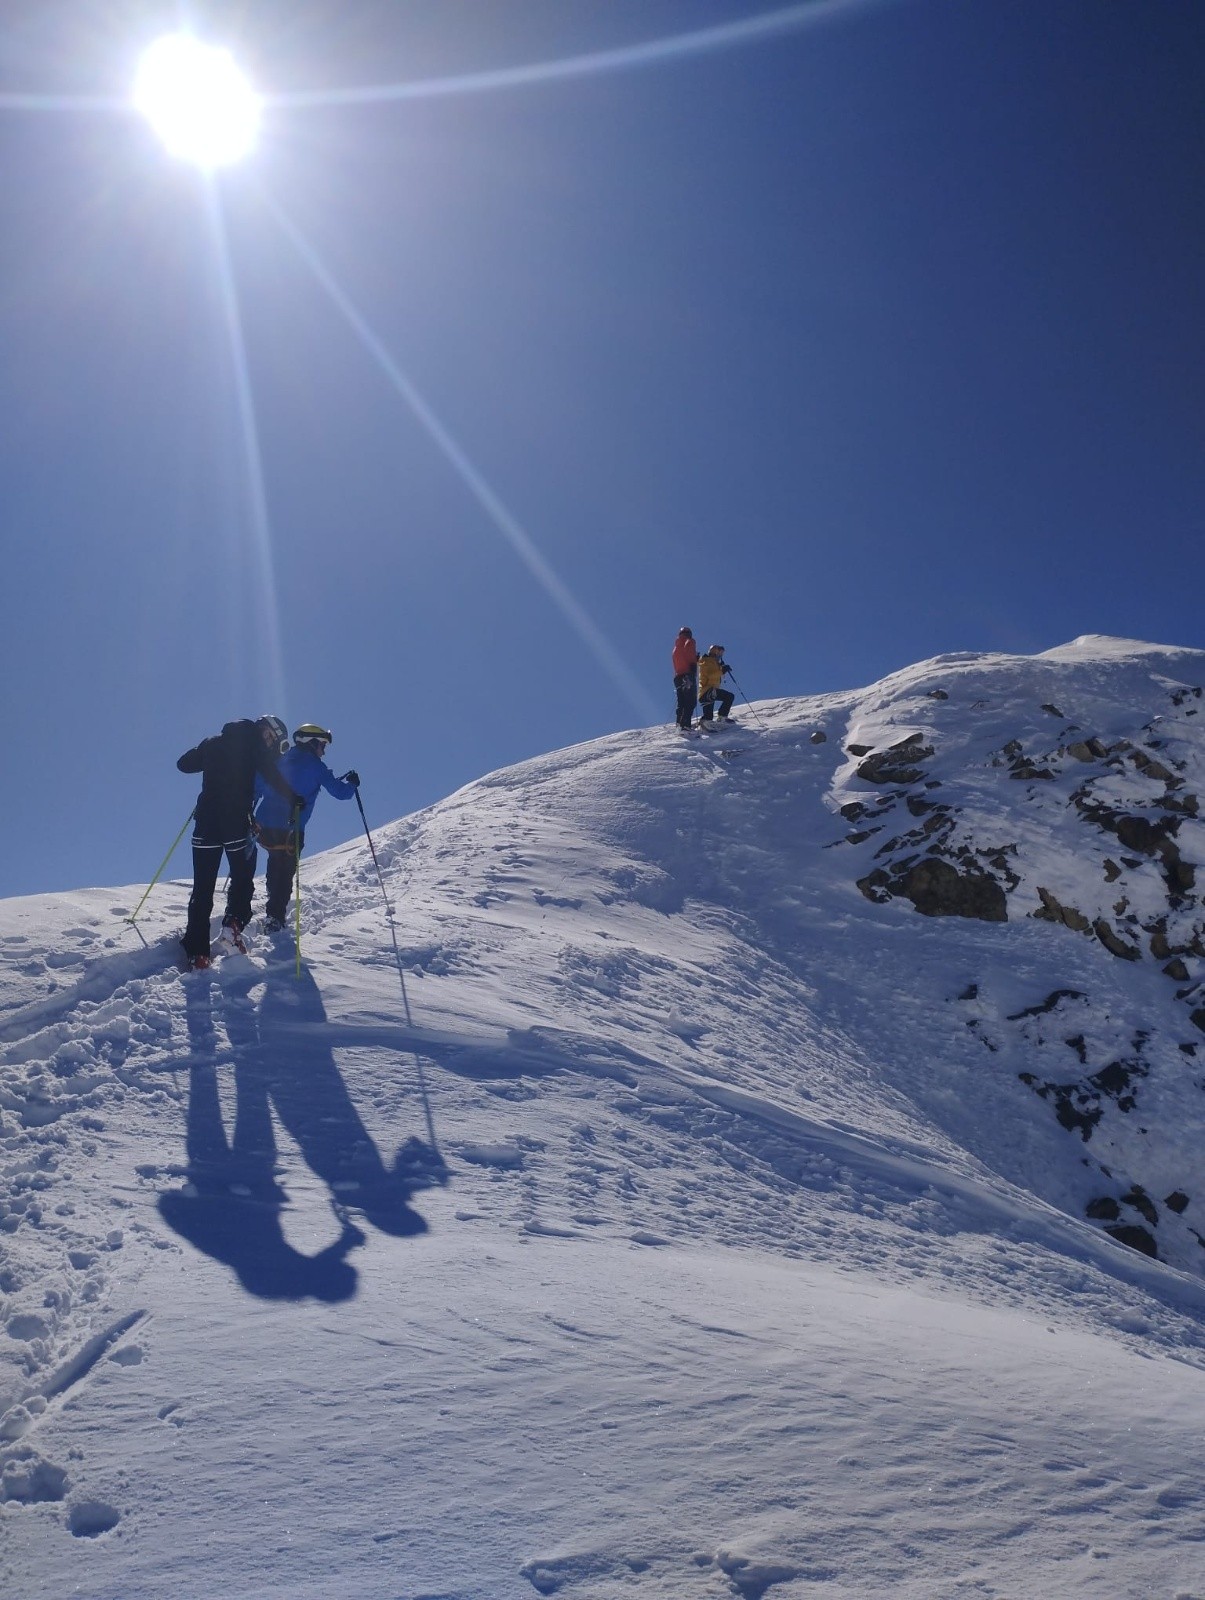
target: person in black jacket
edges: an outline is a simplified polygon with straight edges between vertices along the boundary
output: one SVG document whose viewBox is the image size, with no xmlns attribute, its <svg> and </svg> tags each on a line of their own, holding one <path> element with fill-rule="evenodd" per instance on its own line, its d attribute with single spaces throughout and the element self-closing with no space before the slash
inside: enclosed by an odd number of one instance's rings
<svg viewBox="0 0 1205 1600">
<path fill-rule="evenodd" d="M 202 773 L 202 786 L 194 813 L 193 854 L 193 888 L 189 903 L 187 926 L 181 942 L 192 967 L 210 966 L 210 921 L 215 887 L 223 853 L 228 861 L 229 877 L 223 935 L 242 949 L 241 932 L 251 918 L 255 857 L 251 820 L 257 774 L 292 807 L 303 803 L 277 771 L 277 760 L 287 747 L 287 727 L 279 717 L 264 716 L 254 721 L 246 719 L 226 723 L 219 734 L 205 739 L 178 759 L 177 766 L 182 773 Z"/>
</svg>

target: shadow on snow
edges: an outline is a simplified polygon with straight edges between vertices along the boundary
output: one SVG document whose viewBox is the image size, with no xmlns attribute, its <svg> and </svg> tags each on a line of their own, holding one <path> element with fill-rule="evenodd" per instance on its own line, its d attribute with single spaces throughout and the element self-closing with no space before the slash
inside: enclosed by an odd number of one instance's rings
<svg viewBox="0 0 1205 1600">
<path fill-rule="evenodd" d="M 223 980 L 223 1018 L 234 1059 L 235 1116 L 232 1138 L 227 1136 L 218 1090 L 212 982 L 186 984 L 186 1011 L 190 1045 L 190 1086 L 186 1133 L 188 1188 L 160 1195 L 159 1213 L 174 1231 L 204 1253 L 231 1267 L 247 1292 L 266 1299 L 340 1301 L 355 1295 L 358 1275 L 347 1257 L 366 1237 L 348 1213 L 351 1208 L 376 1228 L 397 1238 L 422 1234 L 428 1225 L 409 1202 L 414 1192 L 448 1179 L 440 1152 L 414 1137 L 406 1142 L 387 1166 L 353 1104 L 333 1056 L 320 992 L 308 970 L 298 979 L 279 971 L 269 973 L 261 1005 Z M 273 1113 L 296 1142 L 310 1168 L 327 1186 L 341 1236 L 314 1256 L 297 1251 L 284 1236 L 281 1218 L 287 1195 L 278 1180 Z"/>
</svg>

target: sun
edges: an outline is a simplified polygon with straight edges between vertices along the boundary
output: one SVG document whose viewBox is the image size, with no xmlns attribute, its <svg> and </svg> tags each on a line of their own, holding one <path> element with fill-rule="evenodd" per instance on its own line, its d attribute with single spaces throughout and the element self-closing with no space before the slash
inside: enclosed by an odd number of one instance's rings
<svg viewBox="0 0 1205 1600">
<path fill-rule="evenodd" d="M 133 92 L 133 105 L 146 117 L 170 154 L 207 170 L 241 161 L 254 147 L 263 106 L 228 50 L 205 44 L 185 33 L 161 36 L 146 49 L 139 62 Z"/>
</svg>

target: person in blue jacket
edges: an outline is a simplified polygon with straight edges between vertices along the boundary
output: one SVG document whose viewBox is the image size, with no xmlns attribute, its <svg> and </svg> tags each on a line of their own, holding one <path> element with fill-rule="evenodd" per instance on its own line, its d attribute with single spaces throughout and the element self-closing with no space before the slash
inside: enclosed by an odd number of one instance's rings
<svg viewBox="0 0 1205 1600">
<path fill-rule="evenodd" d="M 352 798 L 359 785 L 359 775 L 351 769 L 341 778 L 335 776 L 322 757 L 332 740 L 332 732 L 314 723 L 303 724 L 293 732 L 293 746 L 279 759 L 278 774 L 300 799 L 300 807 L 291 809 L 276 790 L 258 781 L 255 815 L 256 839 L 267 850 L 265 930 L 273 933 L 283 928 L 305 833 L 320 787 L 341 801 Z"/>
</svg>

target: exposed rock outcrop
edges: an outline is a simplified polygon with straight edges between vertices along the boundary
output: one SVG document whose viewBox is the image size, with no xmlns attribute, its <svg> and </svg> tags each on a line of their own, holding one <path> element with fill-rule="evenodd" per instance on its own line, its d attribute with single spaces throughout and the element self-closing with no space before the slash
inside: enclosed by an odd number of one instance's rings
<svg viewBox="0 0 1205 1600">
<path fill-rule="evenodd" d="M 1116 932 L 1105 918 L 1097 918 L 1092 925 L 1093 931 L 1102 944 L 1112 954 L 1122 959 L 1136 961 L 1141 959 L 1141 950 L 1135 946 L 1127 944 Z"/>
<path fill-rule="evenodd" d="M 915 763 L 931 758 L 934 752 L 933 746 L 924 744 L 923 735 L 916 733 L 880 751 L 866 754 L 857 769 L 857 775 L 862 781 L 877 787 L 892 786 L 904 786 L 918 782 L 923 777 L 923 769 Z M 850 753 L 860 754 L 860 747 L 849 746 Z"/>
<path fill-rule="evenodd" d="M 1078 932 L 1087 932 L 1091 927 L 1091 920 L 1081 912 L 1073 907 L 1062 905 L 1052 893 L 1040 885 L 1037 892 L 1042 903 L 1041 908 L 1032 914 L 1037 918 L 1058 923 Z"/>
<path fill-rule="evenodd" d="M 1155 1239 L 1148 1229 L 1140 1225 L 1127 1224 L 1107 1225 L 1104 1231 L 1120 1242 L 1151 1258 L 1158 1259 L 1159 1254 Z"/>
<path fill-rule="evenodd" d="M 959 916 L 994 922 L 1007 921 L 1007 895 L 994 877 L 972 866 L 958 867 L 939 856 L 928 856 L 917 862 L 903 865 L 891 873 L 879 868 L 856 883 L 866 898 L 880 902 L 895 896 L 909 900 L 920 913 L 929 916 Z"/>
<path fill-rule="evenodd" d="M 1199 736 L 1182 720 L 1201 711 L 1205 690 L 1154 678 L 1165 687 L 1164 710 L 1153 704 L 1148 680 L 1135 691 L 1145 709 L 1127 729 L 1122 706 L 1103 706 L 1095 683 L 1079 704 L 1059 691 L 1037 709 L 1038 697 L 1016 705 L 1015 736 L 1001 738 L 1000 702 L 925 685 L 920 702 L 883 704 L 883 727 L 914 719 L 908 737 L 868 744 L 876 720 L 862 713 L 841 784 L 843 817 L 859 826 L 844 842 L 862 853 L 867 865 L 850 876 L 872 904 L 903 898 L 921 915 L 1001 922 L 1028 917 L 1049 925 L 1051 977 L 1059 971 L 1058 945 L 1062 939 L 1083 941 L 1063 972 L 1078 979 L 1101 962 L 1102 989 L 1058 987 L 1028 1006 L 992 1009 L 979 978 L 961 990 L 969 1037 L 994 1055 L 1022 1053 L 1017 1076 L 1048 1108 L 1103 1184 L 1086 1213 L 1120 1242 L 1149 1255 L 1189 1265 L 1205 1243 L 1205 1218 L 1193 1218 L 1191 1174 L 1159 1205 L 1150 1197 L 1168 1188 L 1166 1167 L 1152 1161 L 1144 1105 L 1155 1124 L 1167 1084 L 1194 1070 L 1205 1049 L 1205 909 L 1197 898 L 1205 841 L 1198 828 L 1203 776 Z M 1118 961 L 1132 968 L 1126 993 L 1145 994 L 1160 1019 L 1151 1032 L 1122 1035 L 1121 1018 L 1136 1011 L 1100 1001 L 1116 982 L 1104 970 Z M 976 741 L 979 716 L 998 742 Z M 868 787 L 864 801 L 851 798 L 857 783 Z"/>
</svg>

